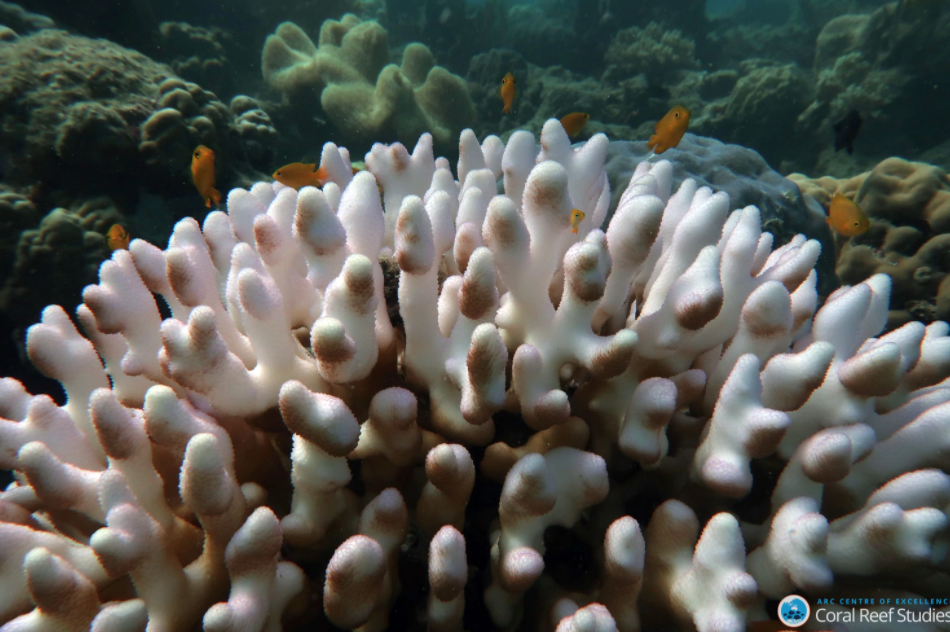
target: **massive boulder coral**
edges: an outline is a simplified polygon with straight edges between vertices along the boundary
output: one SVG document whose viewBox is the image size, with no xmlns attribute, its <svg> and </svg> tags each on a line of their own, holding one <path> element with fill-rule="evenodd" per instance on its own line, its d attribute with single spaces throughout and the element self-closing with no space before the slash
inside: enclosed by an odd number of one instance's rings
<svg viewBox="0 0 950 632">
<path fill-rule="evenodd" d="M 368 146 L 372 141 L 383 140 L 411 142 L 427 130 L 441 149 L 451 145 L 461 129 L 474 123 L 475 110 L 464 81 L 435 64 L 432 54 L 423 44 L 410 44 L 404 51 L 401 67 L 390 63 L 387 33 L 376 21 L 364 21 L 348 13 L 340 21 L 328 20 L 322 24 L 317 45 L 302 29 L 290 22 L 284 22 L 267 38 L 262 55 L 262 69 L 265 82 L 293 103 L 312 110 L 318 101 L 340 137 L 346 142 Z"/>
<path fill-rule="evenodd" d="M 638 164 L 605 231 L 599 228 L 608 212 L 607 139 L 600 134 L 576 149 L 553 118 L 540 136 L 516 132 L 507 143 L 462 132 L 456 173 L 424 134 L 411 154 L 402 144 L 376 145 L 366 159 L 367 171 L 352 175 L 347 151 L 328 142 L 321 160 L 331 179 L 322 190 L 263 183 L 229 192 L 226 210 L 178 223 L 165 251 L 138 239 L 104 263 L 76 313 L 85 337 L 62 308 L 50 305 L 28 335 L 27 350 L 37 368 L 63 384 L 66 402 L 29 394 L 15 379 L 0 380 L 0 467 L 15 469 L 16 483 L 0 494 L 0 619 L 17 630 L 185 630 L 280 630 L 332 624 L 341 629 L 511 629 L 532 620 L 547 630 L 640 630 L 640 626 L 737 632 L 766 616 L 766 602 L 792 590 L 819 595 L 833 587 L 873 596 L 895 576 L 913 594 L 933 597 L 947 570 L 939 552 L 947 532 L 946 436 L 950 417 L 950 340 L 947 323 L 911 323 L 883 337 L 891 282 L 882 274 L 836 292 L 819 309 L 814 267 L 822 247 L 800 234 L 776 249 L 755 205 L 733 210 L 729 197 L 687 179 L 673 192 L 673 166 L 666 160 Z M 398 307 L 405 325 L 394 329 L 385 302 L 383 260 L 399 267 Z M 594 579 L 581 588 L 559 570 L 566 537 L 579 575 Z M 575 236 L 568 220 L 574 207 L 587 213 Z M 156 300 L 164 301 L 171 316 L 163 321 Z M 778 481 L 769 499 L 762 478 Z"/>
<path fill-rule="evenodd" d="M 9 182 L 28 186 L 39 185 L 41 192 L 65 195 L 70 202 L 80 196 L 109 195 L 128 210 L 133 206 L 142 186 L 167 194 L 191 192 L 190 153 L 198 143 L 206 144 L 218 153 L 218 178 L 224 185 L 242 182 L 236 173 L 253 174 L 255 168 L 270 171 L 269 156 L 245 148 L 246 135 L 238 130 L 240 112 L 233 112 L 212 93 L 176 77 L 172 69 L 145 56 L 112 43 L 47 29 L 9 42 L 0 42 L 0 63 L 5 70 L 0 79 L 0 146 L 6 152 L 8 167 L 4 176 Z"/>
<path fill-rule="evenodd" d="M 814 198 L 827 209 L 834 194 L 840 193 L 855 201 L 871 218 L 871 226 L 867 233 L 840 242 L 836 269 L 841 282 L 851 284 L 861 282 L 875 274 L 888 274 L 894 282 L 888 326 L 897 327 L 911 320 L 950 320 L 950 184 L 950 176 L 939 167 L 894 157 L 882 161 L 870 171 L 847 179 L 826 178 L 810 179 L 800 173 L 789 177 L 797 183 L 805 195 Z"/>
<path fill-rule="evenodd" d="M 130 175 L 139 163 L 136 133 L 138 126 L 151 113 L 158 90 L 156 81 L 172 75 L 172 71 L 140 54 L 110 43 L 72 35 L 57 30 L 45 29 L 0 46 L 0 64 L 5 68 L 0 85 L 0 110 L 2 117 L 0 141 L 10 157 L 8 179 L 20 183 L 75 184 L 93 174 L 109 173 L 114 181 Z"/>
</svg>

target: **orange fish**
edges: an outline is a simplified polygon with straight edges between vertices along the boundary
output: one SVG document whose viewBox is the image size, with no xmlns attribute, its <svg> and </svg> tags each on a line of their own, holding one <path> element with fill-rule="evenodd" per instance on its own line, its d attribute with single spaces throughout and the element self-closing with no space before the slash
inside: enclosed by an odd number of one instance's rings
<svg viewBox="0 0 950 632">
<path fill-rule="evenodd" d="M 840 193 L 835 193 L 829 207 L 826 222 L 840 234 L 847 237 L 851 237 L 865 233 L 870 228 L 870 219 L 856 203 Z"/>
<path fill-rule="evenodd" d="M 503 113 L 508 114 L 511 112 L 511 106 L 516 94 L 516 81 L 514 75 L 510 72 L 508 72 L 503 79 L 500 91 L 501 97 L 504 103 Z"/>
<path fill-rule="evenodd" d="M 325 168 L 315 169 L 316 163 L 306 163 L 296 162 L 284 166 L 274 172 L 273 178 L 280 183 L 298 190 L 302 187 L 307 186 L 323 187 L 327 180 L 327 174 Z"/>
<path fill-rule="evenodd" d="M 216 205 L 220 204 L 222 198 L 220 193 L 215 187 L 215 153 L 206 146 L 200 145 L 194 150 L 191 167 L 193 181 L 199 193 L 203 197 L 208 208 L 212 208 L 212 202 Z"/>
<path fill-rule="evenodd" d="M 121 224 L 113 224 L 107 232 L 107 241 L 110 251 L 120 250 L 127 250 L 130 242 L 130 236 Z"/>
<path fill-rule="evenodd" d="M 578 209 L 573 209 L 570 216 L 571 233 L 578 234 L 578 230 L 581 222 L 583 221 L 586 216 L 584 212 Z"/>
<path fill-rule="evenodd" d="M 667 150 L 675 147 L 679 144 L 687 130 L 690 118 L 691 111 L 682 106 L 675 106 L 661 119 L 655 124 L 655 132 L 649 140 L 647 147 L 657 154 L 661 154 Z"/>
<path fill-rule="evenodd" d="M 579 134 L 588 122 L 590 118 L 588 114 L 580 112 L 576 112 L 567 115 L 560 119 L 560 121 L 566 132 L 569 137 L 572 138 Z"/>
</svg>

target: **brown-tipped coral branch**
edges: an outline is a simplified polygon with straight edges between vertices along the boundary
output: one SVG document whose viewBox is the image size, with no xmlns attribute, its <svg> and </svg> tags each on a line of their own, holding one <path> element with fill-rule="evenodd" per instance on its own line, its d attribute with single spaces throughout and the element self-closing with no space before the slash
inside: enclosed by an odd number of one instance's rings
<svg viewBox="0 0 950 632">
<path fill-rule="evenodd" d="M 346 149 L 327 143 L 321 162 L 330 179 L 322 189 L 263 183 L 229 193 L 226 211 L 179 222 L 165 251 L 139 240 L 112 255 L 76 313 L 85 338 L 61 307 L 49 306 L 27 336 L 27 351 L 38 369 L 64 386 L 66 405 L 28 393 L 16 380 L 0 380 L 0 467 L 15 470 L 16 482 L 0 494 L 0 630 L 277 631 L 325 626 L 372 631 L 401 626 L 439 631 L 511 629 L 535 619 L 544 630 L 633 632 L 658 626 L 737 632 L 764 616 L 766 601 L 797 590 L 813 596 L 837 589 L 868 594 L 894 577 L 925 597 L 946 581 L 950 452 L 950 327 L 912 323 L 883 336 L 890 285 L 882 274 L 836 292 L 820 307 L 816 290 L 817 243 L 799 235 L 775 249 L 755 206 L 731 211 L 728 197 L 687 180 L 673 193 L 670 162 L 641 163 L 603 231 L 610 193 L 604 167 L 608 140 L 600 134 L 576 148 L 554 119 L 539 139 L 518 131 L 507 142 L 462 132 L 457 177 L 424 134 L 412 154 L 402 144 L 375 145 L 354 177 Z M 561 538 L 590 554 L 567 556 Z M 166 302 L 172 317 L 162 322 L 156 298 Z M 574 236 L 570 214 L 584 213 Z"/>
</svg>

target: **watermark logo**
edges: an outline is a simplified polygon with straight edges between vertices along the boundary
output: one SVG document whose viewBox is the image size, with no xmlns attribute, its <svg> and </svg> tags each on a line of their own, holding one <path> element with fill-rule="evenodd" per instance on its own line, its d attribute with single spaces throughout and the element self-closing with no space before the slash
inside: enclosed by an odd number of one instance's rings
<svg viewBox="0 0 950 632">
<path fill-rule="evenodd" d="M 803 626 L 808 620 L 810 616 L 810 608 L 806 600 L 801 596 L 792 594 L 787 596 L 779 603 L 778 610 L 778 616 L 780 621 L 785 625 L 791 628 L 797 628 Z"/>
</svg>

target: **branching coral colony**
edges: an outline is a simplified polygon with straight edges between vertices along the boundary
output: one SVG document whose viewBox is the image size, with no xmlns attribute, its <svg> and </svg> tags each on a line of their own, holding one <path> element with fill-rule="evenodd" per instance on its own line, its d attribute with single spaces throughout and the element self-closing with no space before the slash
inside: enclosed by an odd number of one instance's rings
<svg viewBox="0 0 950 632">
<path fill-rule="evenodd" d="M 415 590 L 430 631 L 462 630 L 466 596 L 482 601 L 496 627 L 510 629 L 531 618 L 548 630 L 640 630 L 664 626 L 725 632 L 766 617 L 766 601 L 796 591 L 810 596 L 879 594 L 883 586 L 929 596 L 948 586 L 950 420 L 950 340 L 947 323 L 912 323 L 883 336 L 890 287 L 884 274 L 835 292 L 816 313 L 816 243 L 800 236 L 775 250 L 754 206 L 729 212 L 729 199 L 687 180 L 672 196 L 670 162 L 641 163 L 605 233 L 598 229 L 609 207 L 603 134 L 575 149 L 553 119 L 537 142 L 525 131 L 479 143 L 469 130 L 461 134 L 458 182 L 425 134 L 410 155 L 403 145 L 375 146 L 365 159 L 368 171 L 352 176 L 347 151 L 327 143 L 322 161 L 332 178 L 323 190 L 264 183 L 228 194 L 227 211 L 179 222 L 166 251 L 139 240 L 107 261 L 77 312 L 84 338 L 62 308 L 50 305 L 28 335 L 29 357 L 43 373 L 62 382 L 68 401 L 61 407 L 8 378 L 0 383 L 0 466 L 16 470 L 17 481 L 0 496 L 0 619 L 12 630 L 272 631 L 325 617 L 342 629 L 384 630 L 401 591 Z M 545 567 L 545 529 L 569 528 L 593 549 L 598 578 L 585 593 L 561 588 Z M 464 535 L 479 486 L 502 485 L 489 544 Z M 428 555 L 428 590 L 400 584 L 399 559 L 410 530 Z M 401 328 L 392 325 L 384 298 L 383 264 L 398 263 Z M 778 481 L 759 495 L 757 521 L 741 519 L 760 477 Z M 496 440 L 525 423 L 535 434 L 513 446 Z M 469 568 L 475 546 L 492 547 L 483 569 Z M 631 509 L 644 497 L 660 498 L 637 522 Z M 586 212 L 578 237 L 570 233 L 571 209 Z M 162 322 L 154 295 L 167 302 L 172 317 Z"/>
</svg>

